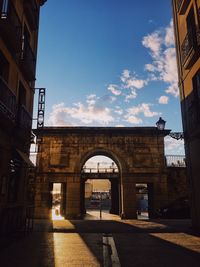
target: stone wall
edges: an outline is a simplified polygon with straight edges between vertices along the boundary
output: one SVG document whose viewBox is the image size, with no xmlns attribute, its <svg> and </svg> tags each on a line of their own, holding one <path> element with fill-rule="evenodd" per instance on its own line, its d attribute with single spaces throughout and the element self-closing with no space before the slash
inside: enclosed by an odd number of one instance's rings
<svg viewBox="0 0 200 267">
<path fill-rule="evenodd" d="M 151 209 L 153 215 L 153 211 L 168 202 L 167 195 L 167 183 L 164 153 L 164 137 L 169 131 L 159 131 L 154 127 L 116 128 L 93 127 L 89 128 L 85 127 L 65 127 L 61 128 L 51 127 L 46 127 L 35 132 L 39 141 L 38 146 L 39 152 L 37 158 L 38 174 L 37 193 L 36 212 L 37 216 L 47 214 L 47 204 L 41 204 L 41 195 L 48 191 L 48 183 L 57 182 L 62 182 L 67 184 L 66 202 L 66 217 L 75 217 L 80 216 L 83 199 L 82 192 L 81 170 L 87 160 L 93 156 L 98 155 L 102 155 L 110 157 L 116 164 L 120 172 L 120 178 L 119 182 L 120 192 L 120 213 L 123 218 L 136 218 L 136 192 L 135 187 L 136 183 L 148 183 L 152 189 Z M 49 198 L 47 193 L 45 201 L 47 203 Z"/>
<path fill-rule="evenodd" d="M 182 197 L 189 197 L 189 184 L 186 172 L 186 168 L 184 167 L 168 167 L 167 170 L 167 179 L 168 195 L 169 203 L 170 203 Z"/>
</svg>

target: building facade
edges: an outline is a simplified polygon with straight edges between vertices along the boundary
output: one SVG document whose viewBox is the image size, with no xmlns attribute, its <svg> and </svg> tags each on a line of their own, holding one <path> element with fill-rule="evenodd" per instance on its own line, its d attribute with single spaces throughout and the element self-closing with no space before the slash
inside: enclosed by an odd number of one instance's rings
<svg viewBox="0 0 200 267">
<path fill-rule="evenodd" d="M 66 218 L 79 218 L 83 216 L 85 212 L 84 200 L 85 184 L 88 179 L 106 179 L 110 181 L 111 185 L 111 212 L 119 215 L 123 218 L 137 218 L 136 189 L 136 184 L 147 184 L 149 197 L 149 214 L 150 218 L 154 218 L 156 210 L 169 203 L 167 188 L 167 170 L 164 153 L 164 136 L 169 134 L 169 130 L 160 131 L 155 127 L 44 127 L 33 131 L 37 135 L 38 145 L 36 184 L 35 209 L 35 217 L 39 219 L 50 219 L 52 206 L 52 189 L 54 183 L 60 183 L 62 188 L 62 215 Z M 115 163 L 119 171 L 118 172 L 96 173 L 85 172 L 84 166 L 88 159 L 96 155 L 107 156 Z"/>
<path fill-rule="evenodd" d="M 31 163 L 29 160 L 29 152 L 31 136 L 35 76 L 37 47 L 38 35 L 39 17 L 40 7 L 44 4 L 45 0 L 0 0 L 0 222 L 0 233 L 9 233 L 25 226 L 28 212 L 28 205 L 31 203 L 33 196 L 29 189 L 32 182 L 32 172 L 30 171 Z"/>
<path fill-rule="evenodd" d="M 177 53 L 178 72 L 179 80 L 180 96 L 182 116 L 185 144 L 187 168 L 190 186 L 192 209 L 192 223 L 195 228 L 200 229 L 200 205 L 199 207 L 200 199 L 200 159 L 199 155 L 200 147 L 200 0 L 172 0 L 174 23 L 175 34 L 175 38 Z"/>
</svg>

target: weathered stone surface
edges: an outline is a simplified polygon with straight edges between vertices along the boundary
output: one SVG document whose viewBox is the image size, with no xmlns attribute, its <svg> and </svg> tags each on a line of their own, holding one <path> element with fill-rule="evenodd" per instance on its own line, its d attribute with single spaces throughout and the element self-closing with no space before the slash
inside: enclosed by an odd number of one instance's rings
<svg viewBox="0 0 200 267">
<path fill-rule="evenodd" d="M 45 205 L 50 215 L 49 204 L 48 202 L 52 199 L 46 193 L 49 189 L 48 183 L 58 182 L 65 183 L 67 188 L 66 201 L 66 209 L 65 213 L 66 217 L 79 217 L 83 210 L 83 194 L 81 194 L 82 183 L 81 172 L 86 161 L 93 156 L 98 155 L 102 155 L 110 157 L 117 165 L 119 169 L 119 177 L 118 182 L 120 186 L 119 198 L 121 198 L 120 203 L 120 213 L 125 218 L 136 218 L 136 200 L 135 183 L 144 183 L 151 184 L 154 191 L 151 202 L 152 202 L 151 215 L 158 208 L 168 202 L 167 183 L 166 170 L 164 154 L 164 137 L 170 131 L 159 131 L 154 127 L 116 128 L 90 127 L 92 128 L 84 127 L 45 127 L 45 128 L 34 131 L 41 142 L 39 144 L 39 152 L 37 158 L 38 171 L 37 178 L 37 194 L 44 196 L 45 191 L 45 200 L 41 198 L 43 204 L 36 200 L 36 217 L 41 212 L 41 208 Z M 46 211 L 38 217 L 46 216 Z M 37 195 L 36 199 L 40 200 Z"/>
<path fill-rule="evenodd" d="M 182 197 L 186 197 L 189 198 L 189 183 L 186 172 L 186 168 L 184 167 L 168 167 L 167 170 L 168 175 L 167 176 L 167 185 L 169 198 L 169 202 L 172 202 Z"/>
</svg>

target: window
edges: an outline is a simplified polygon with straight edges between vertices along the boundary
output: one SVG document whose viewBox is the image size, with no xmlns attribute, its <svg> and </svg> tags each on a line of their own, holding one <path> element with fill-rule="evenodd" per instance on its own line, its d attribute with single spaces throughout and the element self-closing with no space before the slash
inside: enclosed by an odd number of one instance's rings
<svg viewBox="0 0 200 267">
<path fill-rule="evenodd" d="M 26 25 L 24 25 L 24 29 L 22 39 L 22 58 L 23 60 L 26 56 L 26 52 L 28 47 L 29 47 L 30 41 L 30 34 Z"/>
<path fill-rule="evenodd" d="M 199 106 L 200 106 L 200 69 L 193 78 L 193 87 L 194 99 L 197 101 Z"/>
<path fill-rule="evenodd" d="M 1 77 L 7 82 L 8 82 L 9 72 L 9 64 L 8 62 L 1 51 L 0 52 L 0 77 Z"/>
<path fill-rule="evenodd" d="M 200 123 L 200 69 L 193 78 L 192 81 L 193 85 L 193 89 L 190 100 L 190 104 L 188 110 L 188 114 L 189 128 L 192 130 L 196 130 L 197 125 Z"/>
<path fill-rule="evenodd" d="M 24 86 L 23 86 L 21 82 L 19 84 L 19 96 L 18 101 L 19 105 L 23 105 L 26 106 L 26 90 Z"/>
<path fill-rule="evenodd" d="M 194 14 L 194 10 L 195 9 L 191 8 L 187 17 L 186 22 L 187 26 L 188 38 L 189 46 L 191 47 L 195 47 L 197 44 L 196 31 L 196 27 Z"/>
<path fill-rule="evenodd" d="M 3 0 L 2 2 L 1 15 L 1 19 L 6 19 L 8 14 L 9 4 L 9 0 Z"/>
<path fill-rule="evenodd" d="M 22 161 L 19 156 L 15 153 L 12 154 L 12 158 L 10 161 L 10 171 L 8 189 L 8 201 L 9 203 L 13 203 L 17 201 L 18 197 L 19 194 L 17 193 L 19 192 L 20 180 L 22 164 Z"/>
<path fill-rule="evenodd" d="M 187 14 L 186 22 L 187 32 L 183 41 L 182 40 L 181 49 L 181 55 L 182 63 L 186 69 L 190 68 L 192 64 L 194 64 L 198 56 L 196 52 L 197 52 L 197 47 L 199 40 L 197 40 L 197 27 L 195 21 L 194 10 L 193 6 L 189 11 L 188 16 Z"/>
</svg>

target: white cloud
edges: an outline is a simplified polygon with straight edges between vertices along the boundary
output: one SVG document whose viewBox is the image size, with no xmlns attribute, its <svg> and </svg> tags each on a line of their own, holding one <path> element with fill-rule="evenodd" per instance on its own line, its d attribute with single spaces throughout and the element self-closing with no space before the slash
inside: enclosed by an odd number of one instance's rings
<svg viewBox="0 0 200 267">
<path fill-rule="evenodd" d="M 48 124 L 48 125 L 57 126 L 78 125 L 91 125 L 89 124 L 107 125 L 114 121 L 114 116 L 113 118 L 111 110 L 107 107 L 99 106 L 101 105 L 97 104 L 97 99 L 96 95 L 91 95 L 87 97 L 86 104 L 80 103 L 82 102 L 74 103 L 72 107 L 67 107 L 62 103 L 53 106 L 52 111 L 49 117 Z"/>
<path fill-rule="evenodd" d="M 137 95 L 136 90 L 132 89 L 130 93 L 131 94 L 126 95 L 125 98 L 125 102 L 130 102 L 128 101 L 137 97 Z"/>
<path fill-rule="evenodd" d="M 151 52 L 153 57 L 155 57 L 159 56 L 161 48 L 162 41 L 162 37 L 160 36 L 160 32 L 158 31 L 156 31 L 151 34 L 149 34 L 143 38 L 142 44 L 147 48 L 149 48 Z"/>
<path fill-rule="evenodd" d="M 174 46 L 175 41 L 174 38 L 173 23 L 173 22 L 171 19 L 170 24 L 166 29 L 165 42 L 166 46 Z"/>
<path fill-rule="evenodd" d="M 100 96 L 97 103 L 100 103 L 101 106 L 102 102 L 104 105 L 107 101 L 107 103 L 112 103 L 116 101 L 116 97 L 114 96 L 107 95 L 103 95 L 101 98 Z"/>
<path fill-rule="evenodd" d="M 169 97 L 167 96 L 163 96 L 165 95 L 161 96 L 160 97 L 158 100 L 159 104 L 168 104 L 169 100 Z"/>
<path fill-rule="evenodd" d="M 170 25 L 163 30 L 156 31 L 144 37 L 142 43 L 144 46 L 150 50 L 150 54 L 152 58 L 152 62 L 145 65 L 145 70 L 151 73 L 150 80 L 159 80 L 165 82 L 168 86 L 165 91 L 167 93 L 172 95 L 176 98 L 179 94 L 178 83 L 177 68 L 176 57 L 176 53 L 174 44 L 174 40 L 173 23 L 171 19 Z M 152 77 L 152 73 L 156 74 Z"/>
<path fill-rule="evenodd" d="M 131 74 L 129 70 L 125 69 L 122 73 L 121 78 L 123 88 L 130 89 L 140 89 L 144 87 L 147 83 L 147 81 L 142 79 L 138 79 L 136 75 L 135 74 L 134 72 L 131 76 Z"/>
<path fill-rule="evenodd" d="M 143 103 L 136 106 L 134 106 L 128 109 L 127 108 L 127 113 L 124 117 L 127 122 L 134 124 L 140 124 L 144 121 L 139 117 L 139 115 L 143 115 L 145 117 L 153 117 L 159 115 L 159 113 L 154 111 L 151 111 L 150 108 L 153 105 L 149 103 Z"/>
<path fill-rule="evenodd" d="M 145 70 L 149 71 L 150 72 L 154 72 L 156 69 L 154 65 L 150 64 L 146 64 L 145 66 Z"/>
<path fill-rule="evenodd" d="M 117 96 L 121 95 L 121 90 L 119 90 L 117 85 L 113 84 L 110 84 L 107 89 L 112 92 L 112 94 L 116 95 Z"/>
<path fill-rule="evenodd" d="M 116 106 L 115 110 L 114 111 L 116 114 L 121 115 L 123 114 L 123 110 L 120 106 Z"/>
<path fill-rule="evenodd" d="M 94 94 L 92 94 L 88 96 L 87 97 L 86 103 L 87 102 L 89 106 L 91 106 L 95 105 L 97 100 L 98 100 L 97 96 Z"/>
<path fill-rule="evenodd" d="M 115 125 L 115 127 L 124 127 L 124 125 L 122 124 L 119 124 Z"/>
<path fill-rule="evenodd" d="M 132 88 L 132 89 L 134 88 L 139 89 L 143 88 L 146 83 L 146 82 L 145 80 L 137 79 L 134 77 L 132 79 L 128 79 L 126 82 L 125 88 L 129 88 L 127 89 Z"/>
<path fill-rule="evenodd" d="M 130 71 L 126 69 L 124 70 L 123 71 L 121 77 L 121 79 L 124 83 L 126 79 L 130 78 Z"/>
<path fill-rule="evenodd" d="M 167 138 L 166 136 L 164 140 L 165 142 L 165 154 L 172 155 L 183 155 L 185 154 L 184 147 L 184 140 L 178 140 L 174 139 L 169 136 L 167 136 Z"/>
<path fill-rule="evenodd" d="M 136 116 L 128 114 L 128 115 L 125 116 L 126 121 L 132 124 L 141 124 L 143 122 L 142 119 Z"/>
<path fill-rule="evenodd" d="M 173 23 L 171 22 L 165 29 L 161 29 L 149 34 L 143 38 L 142 42 L 143 46 L 149 50 L 151 59 L 145 66 L 145 77 L 142 77 L 127 69 L 124 69 L 121 74 L 118 83 L 110 83 L 106 89 L 110 92 L 102 96 L 98 96 L 95 94 L 88 95 L 84 102 L 83 100 L 77 103 L 73 103 L 71 106 L 67 106 L 63 103 L 52 106 L 52 111 L 49 117 L 48 124 L 57 126 L 72 125 L 108 125 L 112 123 L 112 125 L 116 124 L 121 125 L 121 119 L 125 119 L 126 122 L 133 124 L 141 124 L 143 121 L 143 117 L 153 117 L 161 114 L 151 110 L 152 104 L 146 103 L 142 103 L 137 106 L 131 107 L 125 111 L 120 107 L 114 107 L 113 103 L 123 97 L 125 102 L 128 102 L 136 98 L 139 90 L 143 88 L 153 81 L 161 81 L 166 84 L 165 93 L 170 94 L 176 97 L 178 96 L 179 92 L 177 84 L 177 74 L 176 57 L 174 43 Z M 163 104 L 167 104 L 169 100 L 169 96 L 162 95 L 158 100 L 158 103 Z"/>
<path fill-rule="evenodd" d="M 153 117 L 158 115 L 158 112 L 155 112 L 150 110 L 150 106 L 152 106 L 152 104 L 147 103 L 143 103 L 141 104 L 137 105 L 139 106 L 135 106 L 133 107 L 128 109 L 129 113 L 133 115 L 137 115 L 141 113 L 143 113 L 145 117 Z"/>
<path fill-rule="evenodd" d="M 125 102 L 130 102 L 128 101 L 137 97 L 137 90 L 141 89 L 148 84 L 148 79 L 140 79 L 135 73 L 131 73 L 128 69 L 124 69 L 121 74 L 120 79 L 121 83 L 119 84 L 108 84 L 110 85 L 106 88 L 115 96 L 122 96 L 125 98 Z"/>
<path fill-rule="evenodd" d="M 165 50 L 163 54 L 163 70 L 160 74 L 161 79 L 165 82 L 169 84 L 169 86 L 166 90 L 167 93 L 171 94 L 176 97 L 179 95 L 178 81 L 177 72 L 176 53 L 175 48 L 169 48 Z"/>
</svg>

